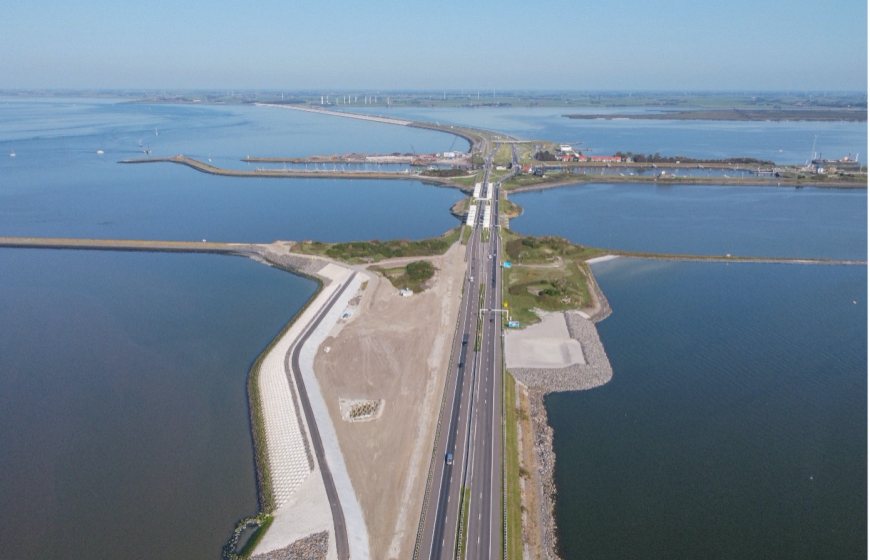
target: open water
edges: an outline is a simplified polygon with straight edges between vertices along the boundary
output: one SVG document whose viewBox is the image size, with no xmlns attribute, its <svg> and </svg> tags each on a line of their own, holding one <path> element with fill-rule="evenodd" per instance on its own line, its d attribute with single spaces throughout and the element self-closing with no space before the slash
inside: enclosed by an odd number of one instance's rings
<svg viewBox="0 0 870 560">
<path fill-rule="evenodd" d="M 589 391 L 548 395 L 546 405 L 554 433 L 557 489 L 556 518 L 565 559 L 683 558 L 858 559 L 867 557 L 867 267 L 743 264 L 679 263 L 621 259 L 593 266 L 614 313 L 597 326 L 615 372 L 611 383 Z"/>
<path fill-rule="evenodd" d="M 554 395 L 546 401 L 556 433 L 559 534 L 568 557 L 844 558 L 866 556 L 866 268 L 619 261 L 595 266 L 615 313 L 599 327 L 614 366 L 614 381 L 590 392 Z M 215 558 L 235 519 L 252 512 L 256 504 L 244 385 L 247 369 L 259 351 L 314 291 L 312 283 L 240 258 L 214 256 L 0 250 L 0 385 L 0 540 L 4 556 L 15 558 Z M 450 135 L 266 108 L 142 105 L 110 101 L 6 99 L 0 105 L 0 235 L 51 235 L 223 240 L 419 238 L 440 233 L 457 223 L 447 212 L 459 193 L 411 182 L 266 180 L 213 177 L 168 164 L 121 167 L 116 159 L 182 153 L 228 167 L 244 168 L 243 156 L 296 156 L 357 151 L 417 152 L 467 148 Z M 848 257 L 866 253 L 866 194 L 674 187 L 673 193 L 598 185 L 564 204 L 575 211 L 551 215 L 541 233 L 560 233 L 583 243 L 625 248 L 653 250 Z M 568 121 L 558 109 L 497 110 L 422 111 L 420 117 L 590 146 L 594 154 L 624 150 L 717 157 L 748 156 L 802 163 L 816 137 L 819 151 L 837 156 L 866 144 L 866 126 L 846 123 L 691 123 L 676 121 Z M 540 218 L 535 203 L 563 195 L 528 195 L 518 230 Z M 583 225 L 603 211 L 609 238 L 593 239 Z M 678 215 L 669 225 L 666 206 Z"/>
<path fill-rule="evenodd" d="M 816 152 L 827 158 L 837 158 L 858 153 L 866 163 L 867 122 L 757 122 L 605 119 L 597 120 L 568 119 L 562 115 L 572 113 L 610 113 L 615 114 L 640 112 L 635 108 L 610 109 L 549 107 L 469 108 L 392 108 L 376 107 L 361 110 L 382 115 L 477 127 L 509 134 L 521 139 L 549 141 L 571 144 L 587 153 L 599 155 L 610 155 L 618 151 L 627 152 L 714 159 L 736 157 L 747 157 L 773 161 L 780 164 L 804 164 Z"/>
<path fill-rule="evenodd" d="M 6 100 L 0 102 L 0 235 L 233 241 L 262 242 L 308 239 L 343 241 L 363 239 L 422 238 L 439 235 L 458 224 L 448 209 L 462 194 L 453 189 L 434 188 L 416 181 L 248 178 L 210 176 L 172 163 L 121 165 L 118 160 L 143 156 L 139 143 L 152 149 L 153 156 L 183 153 L 220 166 L 245 168 L 244 156 L 294 156 L 369 151 L 443 151 L 454 145 L 454 136 L 436 132 L 273 108 L 249 106 L 146 105 L 95 100 Z M 467 143 L 459 138 L 456 149 L 467 149 Z"/>
<path fill-rule="evenodd" d="M 648 252 L 785 257 L 864 259 L 867 254 L 867 189 L 842 189 L 762 187 L 725 187 L 701 185 L 599 184 L 582 185 L 512 194 L 510 199 L 523 207 L 523 214 L 511 222 L 512 230 L 531 235 L 558 235 L 588 246 Z"/>
<path fill-rule="evenodd" d="M 0 505 L 0 557 L 17 559 L 78 558 L 217 558 L 237 519 L 256 512 L 256 491 L 245 387 L 249 364 L 315 291 L 313 282 L 238 257 L 0 249 Z M 267 108 L 148 105 L 81 99 L 22 100 L 0 99 L 0 235 L 242 241 L 422 238 L 440 234 L 458 224 L 448 211 L 460 192 L 409 181 L 369 181 L 250 179 L 209 176 L 172 164 L 118 165 L 116 160 L 142 156 L 146 146 L 155 156 L 183 153 L 229 167 L 244 168 L 244 156 L 291 156 L 358 151 L 438 151 L 467 148 L 465 141 L 440 133 Z"/>
<path fill-rule="evenodd" d="M 1 249 L 0 254 L 0 469 L 0 557 L 14 559 L 84 558 L 101 559 L 134 558 L 215 559 L 238 518 L 257 512 L 256 488 L 246 394 L 247 371 L 254 359 L 314 292 L 314 282 L 238 257 L 110 252 Z"/>
</svg>

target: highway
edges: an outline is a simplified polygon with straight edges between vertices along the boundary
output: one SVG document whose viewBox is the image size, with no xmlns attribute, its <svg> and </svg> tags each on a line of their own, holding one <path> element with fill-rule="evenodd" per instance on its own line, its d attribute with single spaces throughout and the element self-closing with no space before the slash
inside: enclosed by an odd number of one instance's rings
<svg viewBox="0 0 870 560">
<path fill-rule="evenodd" d="M 435 445 L 432 474 L 429 481 L 415 557 L 433 559 L 456 558 L 461 527 L 466 527 L 465 558 L 484 559 L 501 557 L 503 536 L 502 492 L 502 418 L 501 315 L 492 311 L 501 308 L 501 277 L 498 227 L 482 227 L 485 213 L 481 211 L 473 228 L 466 252 L 468 271 L 453 348 Z M 491 222 L 498 224 L 498 185 L 493 188 Z M 484 188 L 489 179 L 492 162 L 491 151 L 485 162 Z M 468 502 L 466 509 L 461 507 L 464 495 Z"/>
</svg>

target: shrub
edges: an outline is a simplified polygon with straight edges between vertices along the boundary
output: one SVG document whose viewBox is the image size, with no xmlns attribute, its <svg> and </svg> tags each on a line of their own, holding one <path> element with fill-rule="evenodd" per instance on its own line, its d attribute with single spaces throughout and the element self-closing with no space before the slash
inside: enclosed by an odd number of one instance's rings
<svg viewBox="0 0 870 560">
<path fill-rule="evenodd" d="M 406 273 L 409 279 L 416 281 L 423 281 L 427 280 L 433 276 L 435 270 L 433 265 L 427 261 L 416 261 L 408 264 L 406 267 Z"/>
</svg>

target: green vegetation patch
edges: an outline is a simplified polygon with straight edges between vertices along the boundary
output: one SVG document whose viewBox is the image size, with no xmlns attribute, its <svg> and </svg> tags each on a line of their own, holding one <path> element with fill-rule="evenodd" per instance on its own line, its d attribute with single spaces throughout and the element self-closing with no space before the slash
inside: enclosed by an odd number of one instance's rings
<svg viewBox="0 0 870 560">
<path fill-rule="evenodd" d="M 324 255 L 342 261 L 350 263 L 371 263 L 391 258 L 425 256 L 430 256 L 442 254 L 459 239 L 460 228 L 457 227 L 438 237 L 415 241 L 401 240 L 382 241 L 378 240 L 335 243 L 326 243 L 314 241 L 308 241 L 297 243 L 293 250 L 306 254 Z"/>
<path fill-rule="evenodd" d="M 504 270 L 504 299 L 508 302 L 511 318 L 525 324 L 535 323 L 539 320 L 533 309 L 548 311 L 560 311 L 585 307 L 591 305 L 592 301 L 588 283 L 589 270 L 585 263 L 587 259 L 604 254 L 602 250 L 576 245 L 558 237 L 522 237 L 506 230 L 503 236 L 506 259 L 511 261 L 512 267 Z"/>
<path fill-rule="evenodd" d="M 499 206 L 500 213 L 510 219 L 517 217 L 522 213 L 522 208 L 505 197 L 502 197 Z"/>
<path fill-rule="evenodd" d="M 420 175 L 426 176 L 437 177 L 465 177 L 469 175 L 469 172 L 466 170 L 455 168 L 449 169 L 428 169 L 421 172 Z"/>
<path fill-rule="evenodd" d="M 461 235 L 461 242 L 463 245 L 467 245 L 468 241 L 474 229 L 469 226 L 462 226 Z"/>
<path fill-rule="evenodd" d="M 237 524 L 231 536 L 223 547 L 221 555 L 222 560 L 243 560 L 249 558 L 255 548 L 273 522 L 274 518 L 271 514 L 261 513 L 255 516 L 251 516 L 241 519 Z M 241 550 L 236 551 L 243 534 L 253 527 L 253 532 L 247 540 Z"/>
<path fill-rule="evenodd" d="M 475 352 L 480 351 L 481 342 L 483 325 L 483 320 L 482 313 L 478 313 L 476 335 L 474 348 Z M 484 309 L 485 299 L 485 286 L 481 283 L 479 287 L 479 294 L 478 309 Z"/>
<path fill-rule="evenodd" d="M 501 182 L 512 174 L 512 170 L 492 170 L 489 177 L 489 182 Z"/>
<path fill-rule="evenodd" d="M 265 515 L 262 522 L 257 528 L 254 533 L 245 544 L 239 554 L 240 558 L 249 558 L 256 547 L 265 535 L 274 520 L 273 515 Z"/>
<path fill-rule="evenodd" d="M 493 158 L 494 165 L 506 165 L 512 161 L 512 149 L 511 144 L 500 144 L 497 149 Z"/>
<path fill-rule="evenodd" d="M 508 179 L 503 183 L 503 187 L 507 190 L 515 189 L 520 187 L 524 187 L 554 183 L 575 180 L 580 183 L 583 179 L 583 175 L 574 175 L 567 173 L 557 173 L 547 172 L 544 177 L 531 174 L 522 174 L 516 175 Z"/>
<path fill-rule="evenodd" d="M 505 434 L 505 466 L 506 488 L 505 504 L 507 521 L 506 559 L 511 560 L 519 560 L 523 559 L 522 512 L 520 481 L 519 448 L 517 427 L 518 423 L 518 417 L 516 405 L 516 387 L 514 377 L 508 373 L 504 372 Z"/>
<path fill-rule="evenodd" d="M 457 558 L 464 558 L 468 531 L 468 519 L 471 493 L 469 487 L 464 487 L 463 491 L 462 500 L 460 524 L 460 530 L 457 539 Z"/>
<path fill-rule="evenodd" d="M 450 211 L 455 217 L 459 218 L 463 218 L 467 215 L 471 200 L 470 197 L 464 197 L 452 205 Z"/>
<path fill-rule="evenodd" d="M 517 144 L 517 153 L 519 164 L 534 164 L 534 154 L 539 151 L 544 150 L 554 151 L 558 146 L 550 142 L 539 142 L 531 143 L 527 143 Z"/>
<path fill-rule="evenodd" d="M 428 261 L 415 261 L 403 267 L 389 268 L 371 267 L 381 273 L 398 289 L 410 289 L 415 293 L 419 293 L 425 290 L 427 281 L 433 277 L 436 269 L 432 263 Z"/>
<path fill-rule="evenodd" d="M 474 175 L 452 178 L 450 183 L 464 187 L 471 188 L 478 182 L 482 182 L 483 178 L 483 172 L 478 170 Z"/>
</svg>

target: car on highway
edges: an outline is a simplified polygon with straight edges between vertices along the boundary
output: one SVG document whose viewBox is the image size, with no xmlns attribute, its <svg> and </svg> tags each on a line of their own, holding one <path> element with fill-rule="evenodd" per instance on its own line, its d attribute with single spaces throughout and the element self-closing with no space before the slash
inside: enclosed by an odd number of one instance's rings
<svg viewBox="0 0 870 560">
<path fill-rule="evenodd" d="M 453 463 L 453 454 L 450 452 L 449 452 L 446 454 L 445 461 L 447 465 L 452 465 Z"/>
</svg>

